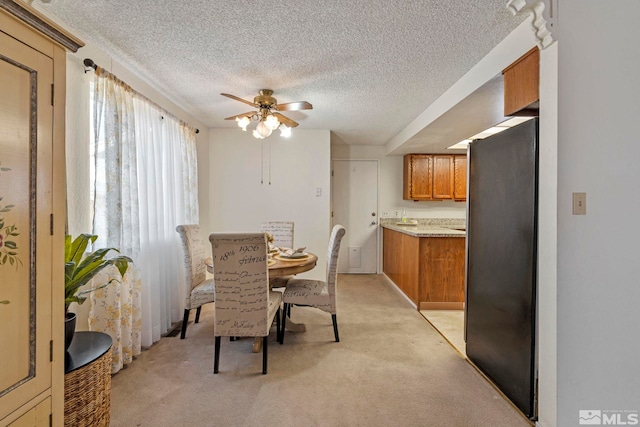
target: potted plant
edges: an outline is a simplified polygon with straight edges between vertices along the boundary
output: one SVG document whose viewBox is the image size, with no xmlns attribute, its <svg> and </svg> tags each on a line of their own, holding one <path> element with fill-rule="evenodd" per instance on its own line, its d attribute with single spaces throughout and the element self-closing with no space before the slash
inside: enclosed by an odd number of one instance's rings
<svg viewBox="0 0 640 427">
<path fill-rule="evenodd" d="M 75 329 L 76 313 L 68 313 L 69 305 L 74 302 L 81 304 L 86 300 L 86 294 L 106 286 L 118 279 L 114 278 L 107 282 L 85 290 L 79 291 L 79 289 L 88 283 L 104 268 L 111 265 L 115 265 L 122 277 L 127 270 L 129 262 L 133 262 L 129 257 L 122 255 L 105 258 L 110 251 L 120 252 L 114 248 L 103 248 L 90 252 L 86 252 L 89 243 L 93 244 L 99 236 L 88 234 L 80 234 L 74 239 L 69 235 L 65 236 L 65 350 L 70 346 Z"/>
</svg>

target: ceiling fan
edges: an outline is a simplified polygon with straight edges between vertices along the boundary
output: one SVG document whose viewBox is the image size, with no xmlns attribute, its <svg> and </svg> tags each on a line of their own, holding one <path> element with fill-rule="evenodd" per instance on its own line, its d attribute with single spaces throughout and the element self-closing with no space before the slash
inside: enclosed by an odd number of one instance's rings
<svg viewBox="0 0 640 427">
<path fill-rule="evenodd" d="M 282 136 L 289 136 L 291 133 L 291 128 L 299 126 L 297 122 L 279 113 L 278 111 L 286 111 L 309 110 L 313 108 L 312 104 L 306 101 L 301 101 L 278 104 L 276 98 L 272 97 L 273 91 L 269 89 L 261 89 L 258 96 L 254 97 L 253 103 L 242 98 L 226 93 L 221 93 L 221 95 L 250 105 L 258 110 L 253 111 L 225 118 L 225 120 L 235 120 L 245 132 L 252 119 L 259 122 L 256 128 L 253 132 L 253 136 L 259 139 L 263 139 L 271 135 L 272 131 L 279 128 Z"/>
</svg>

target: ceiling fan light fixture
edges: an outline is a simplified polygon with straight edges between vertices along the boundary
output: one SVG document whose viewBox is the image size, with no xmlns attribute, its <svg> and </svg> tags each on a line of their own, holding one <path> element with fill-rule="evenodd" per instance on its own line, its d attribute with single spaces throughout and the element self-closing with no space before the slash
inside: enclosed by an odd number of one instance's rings
<svg viewBox="0 0 640 427">
<path fill-rule="evenodd" d="M 286 124 L 281 124 L 279 127 L 279 128 L 281 132 L 280 136 L 287 138 L 291 136 L 291 128 L 285 125 Z"/>
<path fill-rule="evenodd" d="M 247 127 L 250 123 L 250 118 L 246 116 L 242 117 L 243 118 L 236 117 L 236 121 L 239 127 L 244 131 L 248 130 L 247 129 Z"/>
<path fill-rule="evenodd" d="M 262 139 L 266 138 L 271 135 L 272 131 L 265 123 L 265 121 L 260 121 L 256 127 L 256 128 L 253 134 L 257 138 L 256 134 L 257 134 L 261 137 L 258 139 Z"/>
<path fill-rule="evenodd" d="M 277 117 L 271 114 L 268 114 L 265 119 L 264 122 L 265 126 L 272 131 L 277 129 L 280 125 L 280 123 Z"/>
<path fill-rule="evenodd" d="M 247 104 L 257 109 L 259 111 L 245 113 L 239 116 L 231 116 L 224 119 L 231 120 L 235 119 L 239 127 L 246 131 L 249 124 L 253 121 L 257 121 L 258 124 L 252 134 L 255 138 L 262 139 L 269 137 L 275 129 L 280 129 L 282 138 L 291 136 L 291 128 L 298 126 L 297 122 L 280 113 L 280 111 L 288 111 L 309 110 L 313 109 L 313 105 L 306 101 L 301 101 L 278 104 L 276 99 L 272 95 L 273 91 L 269 89 L 261 89 L 252 102 L 227 93 L 221 93 L 222 96 Z"/>
</svg>

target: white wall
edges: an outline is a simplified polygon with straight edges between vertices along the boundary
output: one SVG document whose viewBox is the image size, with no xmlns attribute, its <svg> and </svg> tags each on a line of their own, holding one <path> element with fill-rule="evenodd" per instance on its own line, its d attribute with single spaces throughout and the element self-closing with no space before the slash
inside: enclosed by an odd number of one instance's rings
<svg viewBox="0 0 640 427">
<path fill-rule="evenodd" d="M 558 100 L 557 89 L 557 65 L 558 43 L 556 42 L 540 52 L 540 115 L 539 138 L 538 254 L 537 281 L 538 290 L 537 301 L 537 319 L 538 323 L 537 336 L 539 381 L 538 386 L 538 425 L 545 427 L 555 426 L 557 417 L 557 244 L 557 104 Z"/>
<path fill-rule="evenodd" d="M 67 54 L 67 64 L 66 125 L 66 159 L 67 181 L 67 211 L 68 233 L 75 236 L 81 233 L 90 233 L 93 228 L 90 219 L 89 198 L 91 193 L 89 174 L 90 109 L 89 100 L 89 84 L 92 77 L 91 73 L 84 74 L 83 70 L 81 53 L 85 48 L 81 48 L 77 54 Z"/>
<path fill-rule="evenodd" d="M 637 0 L 622 0 L 605 4 L 597 0 L 566 1 L 559 3 L 558 104 L 558 426 L 577 426 L 579 409 L 624 410 L 640 410 L 640 283 L 638 213 L 640 209 L 638 196 L 640 147 L 638 132 L 640 88 L 638 73 L 640 66 L 639 31 L 637 26 L 640 4 Z M 572 216 L 571 192 L 587 192 L 586 216 Z"/>
<path fill-rule="evenodd" d="M 308 250 L 318 255 L 318 268 L 299 276 L 326 280 L 326 261 L 328 241 L 330 232 L 330 150 L 329 131 L 294 129 L 291 138 L 281 138 L 278 131 L 265 140 L 255 140 L 250 131 L 244 132 L 238 128 L 226 129 L 210 129 L 208 168 L 208 193 L 206 197 L 208 217 L 201 216 L 201 226 L 209 232 L 244 232 L 259 231 L 260 222 L 278 220 L 295 222 L 294 239 L 295 246 L 306 246 Z M 321 197 L 315 197 L 318 186 L 321 190 Z"/>
</svg>

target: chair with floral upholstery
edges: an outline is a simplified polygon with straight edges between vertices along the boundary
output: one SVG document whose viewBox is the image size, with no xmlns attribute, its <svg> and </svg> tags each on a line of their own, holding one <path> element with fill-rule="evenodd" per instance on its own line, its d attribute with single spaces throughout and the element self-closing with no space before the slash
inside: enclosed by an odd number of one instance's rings
<svg viewBox="0 0 640 427">
<path fill-rule="evenodd" d="M 199 225 L 195 224 L 189 224 L 187 225 L 177 225 L 176 230 L 180 235 L 184 253 L 184 259 L 185 279 L 187 292 L 185 296 L 185 306 L 181 334 L 181 339 L 185 339 L 189 318 L 190 310 L 196 309 L 195 323 L 198 323 L 202 305 L 214 302 L 214 278 L 207 279 L 205 259 L 205 246 L 201 238 Z"/>
<path fill-rule="evenodd" d="M 317 308 L 331 314 L 334 331 L 335 341 L 339 343 L 339 338 L 337 322 L 336 297 L 337 277 L 337 268 L 338 258 L 341 240 L 345 233 L 345 228 L 340 225 L 335 225 L 332 230 L 328 248 L 327 271 L 327 277 L 326 281 L 306 279 L 292 279 L 288 281 L 283 295 L 284 307 L 284 313 L 290 313 L 290 308 L 292 304 L 299 306 L 309 306 Z M 283 343 L 286 320 L 286 316 L 283 317 L 281 344 Z"/>
<path fill-rule="evenodd" d="M 268 273 L 267 241 L 264 233 L 212 233 L 209 237 L 212 247 L 214 275 L 216 282 L 215 293 L 214 330 L 215 341 L 214 358 L 214 374 L 218 374 L 220 354 L 221 337 L 262 337 L 263 363 L 262 373 L 267 374 L 268 336 L 275 317 L 278 341 L 281 341 L 280 315 L 281 311 L 282 293 L 269 290 Z"/>
</svg>

